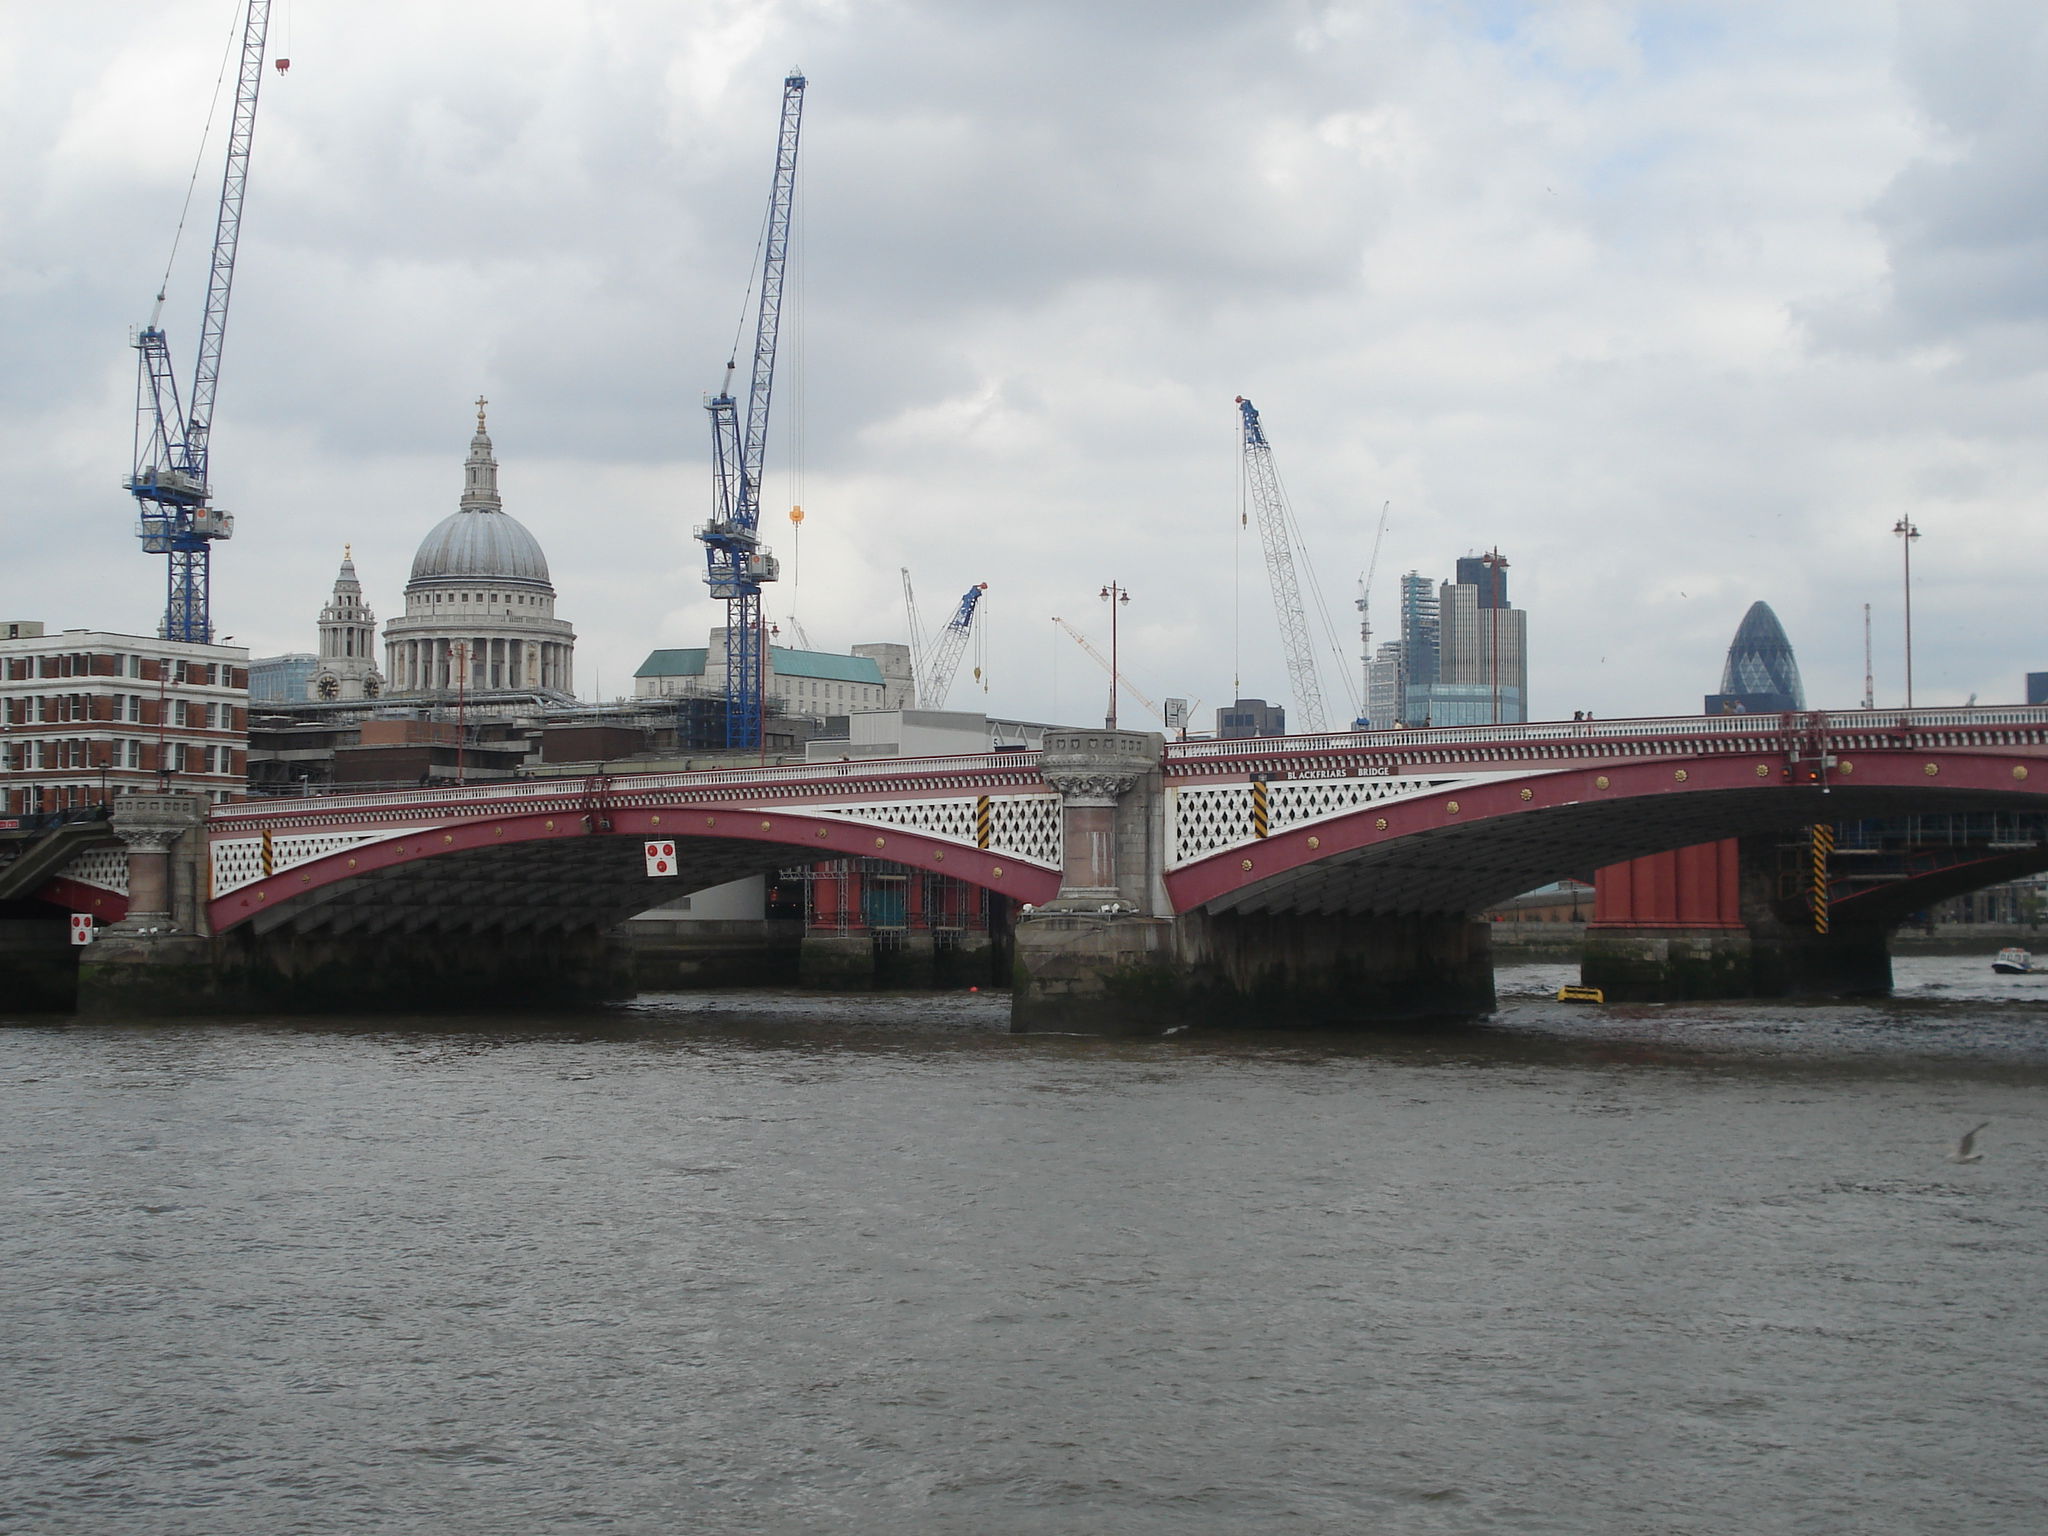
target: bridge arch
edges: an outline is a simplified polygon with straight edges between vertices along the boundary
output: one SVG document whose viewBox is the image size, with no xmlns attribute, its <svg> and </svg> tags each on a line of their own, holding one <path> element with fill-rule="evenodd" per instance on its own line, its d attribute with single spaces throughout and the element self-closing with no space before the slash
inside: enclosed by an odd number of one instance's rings
<svg viewBox="0 0 2048 1536">
<path fill-rule="evenodd" d="M 1471 914 L 1552 880 L 1645 855 L 1744 834 L 1941 809 L 2040 809 L 2048 805 L 2048 772 L 2035 755 L 1994 751 L 1878 750 L 1843 755 L 1816 781 L 1793 777 L 1783 757 L 1742 754 L 1503 773 L 1373 804 L 1192 859 L 1164 876 L 1175 910 L 1220 913 Z"/>
<path fill-rule="evenodd" d="M 799 863 L 864 855 L 959 879 L 1020 902 L 1044 902 L 1058 892 L 1059 873 L 1030 862 L 906 827 L 876 825 L 785 806 L 750 808 L 716 800 L 666 805 L 490 811 L 356 842 L 338 834 L 336 850 L 242 885 L 208 903 L 214 931 L 370 931 L 402 926 L 409 931 L 517 932 L 604 929 L 676 896 Z M 648 840 L 674 841 L 679 872 L 675 877 L 648 877 L 643 850 Z"/>
</svg>

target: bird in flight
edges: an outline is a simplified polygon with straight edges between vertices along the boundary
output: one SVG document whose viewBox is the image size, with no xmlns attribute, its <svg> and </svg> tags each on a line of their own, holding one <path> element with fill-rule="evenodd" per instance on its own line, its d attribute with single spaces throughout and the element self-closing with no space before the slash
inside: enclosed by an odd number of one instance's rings
<svg viewBox="0 0 2048 1536">
<path fill-rule="evenodd" d="M 1948 1159 L 1951 1163 L 1962 1164 L 1981 1162 L 1984 1154 L 1974 1148 L 1977 1134 L 1988 1126 L 1990 1122 L 1983 1122 L 1964 1134 L 1949 1154 Z"/>
</svg>

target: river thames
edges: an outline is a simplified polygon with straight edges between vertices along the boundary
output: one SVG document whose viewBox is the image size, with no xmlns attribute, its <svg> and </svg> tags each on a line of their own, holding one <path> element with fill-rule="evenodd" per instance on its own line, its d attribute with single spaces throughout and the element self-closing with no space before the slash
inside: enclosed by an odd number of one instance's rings
<svg viewBox="0 0 2048 1536">
<path fill-rule="evenodd" d="M 1547 1001 L 1564 967 L 1503 968 L 1501 1012 L 1484 1025 L 1371 1036 L 1011 1037 L 1003 997 L 672 994 L 570 1018 L 63 1024 L 1 1029 L 0 1530 L 11 1536 L 281 1536 L 285 1533 L 1295 1533 L 2037 1533 L 2048 1460 L 2048 977 L 1993 978 L 1986 959 L 1912 959 L 1888 1003 L 1575 1008 Z M 1955 1138 L 1982 1120 L 1981 1164 L 1950 1163 Z"/>
</svg>

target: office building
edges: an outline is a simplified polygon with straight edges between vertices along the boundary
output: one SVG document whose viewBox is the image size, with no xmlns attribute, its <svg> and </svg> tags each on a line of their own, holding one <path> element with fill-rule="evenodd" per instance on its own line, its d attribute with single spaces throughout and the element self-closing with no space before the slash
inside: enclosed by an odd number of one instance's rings
<svg viewBox="0 0 2048 1536">
<path fill-rule="evenodd" d="M 86 630 L 50 635 L 35 621 L 0 623 L 0 806 L 10 816 L 101 804 L 118 795 L 167 789 L 198 794 L 219 803 L 242 789 L 246 750 L 247 652 L 244 648 Z"/>
<path fill-rule="evenodd" d="M 1792 712 L 1805 709 L 1804 693 L 1796 659 L 1781 624 L 1767 603 L 1754 601 L 1741 622 L 1727 653 L 1719 692 L 1705 696 L 1703 709 L 1707 714 Z"/>
</svg>

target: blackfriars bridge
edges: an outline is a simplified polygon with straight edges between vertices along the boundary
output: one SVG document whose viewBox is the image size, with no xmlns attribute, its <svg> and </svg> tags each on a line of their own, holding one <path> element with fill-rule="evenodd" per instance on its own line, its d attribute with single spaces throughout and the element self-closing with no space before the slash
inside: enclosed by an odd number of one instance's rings
<svg viewBox="0 0 2048 1536">
<path fill-rule="evenodd" d="M 1493 1002 L 1484 908 L 1551 880 L 1724 840 L 1784 836 L 1813 825 L 1936 812 L 2048 812 L 2048 706 L 1596 721 L 1180 742 L 1137 731 L 1051 730 L 1042 750 L 565 779 L 203 806 L 179 794 L 123 797 L 106 844 L 77 851 L 35 894 L 109 925 L 81 963 L 82 997 L 143 1006 L 175 997 L 287 1007 L 369 1000 L 467 1003 L 599 994 L 616 985 L 604 934 L 672 895 L 810 861 L 865 855 L 976 884 L 1014 903 L 1018 1028 L 1149 1027 L 1189 1016 L 1308 1024 L 1485 1011 Z M 1824 939 L 1763 900 L 1743 903 L 1747 940 L 1788 950 L 1884 944 L 1869 921 Z M 646 840 L 674 841 L 682 879 L 651 881 L 642 852 Z M 1607 924 L 1619 943 L 1671 943 L 1669 924 Z"/>
</svg>

